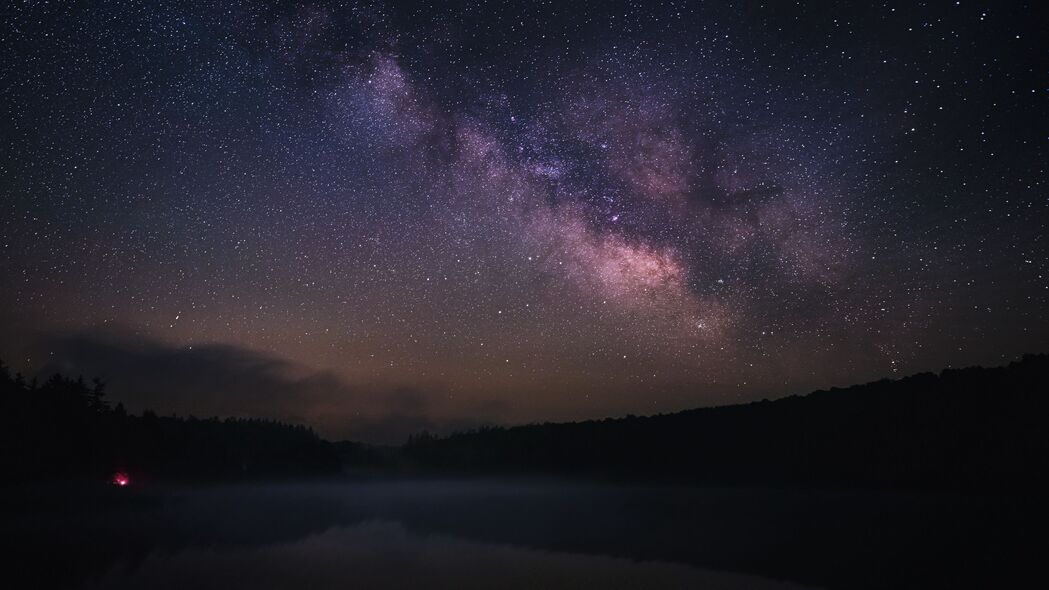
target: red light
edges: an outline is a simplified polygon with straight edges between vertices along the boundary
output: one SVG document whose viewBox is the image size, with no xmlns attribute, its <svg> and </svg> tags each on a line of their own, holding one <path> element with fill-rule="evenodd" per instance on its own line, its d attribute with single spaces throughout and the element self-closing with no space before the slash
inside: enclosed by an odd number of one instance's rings
<svg viewBox="0 0 1049 590">
<path fill-rule="evenodd" d="M 112 483 L 115 485 L 122 487 L 126 486 L 131 482 L 127 474 L 122 472 L 118 472 L 113 476 Z"/>
</svg>

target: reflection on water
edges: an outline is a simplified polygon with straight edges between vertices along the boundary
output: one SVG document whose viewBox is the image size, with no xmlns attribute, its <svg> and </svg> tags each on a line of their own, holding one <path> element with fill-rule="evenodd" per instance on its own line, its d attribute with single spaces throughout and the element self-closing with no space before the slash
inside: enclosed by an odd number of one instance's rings
<svg viewBox="0 0 1049 590">
<path fill-rule="evenodd" d="M 0 519 L 6 539 L 18 539 L 0 565 L 34 573 L 36 587 L 148 588 L 291 587 L 435 587 L 658 587 L 757 588 L 790 587 L 784 580 L 812 587 L 843 588 L 1009 586 L 1009 576 L 1019 580 L 1038 562 L 1040 498 L 964 496 L 958 494 L 594 485 L 545 481 L 471 481 L 457 480 L 263 485 L 172 489 L 140 484 L 125 488 L 52 485 L 28 490 L 0 489 Z"/>
<path fill-rule="evenodd" d="M 297 541 L 254 548 L 209 548 L 151 555 L 133 570 L 116 569 L 92 586 L 99 588 L 219 588 L 242 587 L 259 589 L 298 588 L 468 588 L 641 588 L 774 589 L 802 587 L 745 575 L 711 572 L 684 565 L 535 550 L 506 545 L 479 543 L 443 535 L 410 533 L 399 523 L 373 521 L 349 527 L 339 527 Z"/>
</svg>

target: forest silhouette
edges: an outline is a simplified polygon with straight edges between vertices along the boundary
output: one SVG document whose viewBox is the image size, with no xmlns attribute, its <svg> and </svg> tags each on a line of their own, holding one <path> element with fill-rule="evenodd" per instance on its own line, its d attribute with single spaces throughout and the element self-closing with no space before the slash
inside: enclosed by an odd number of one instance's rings
<svg viewBox="0 0 1049 590">
<path fill-rule="evenodd" d="M 186 480 L 210 479 L 219 480 L 286 478 L 336 474 L 341 465 L 333 447 L 308 428 L 269 420 L 160 416 L 149 410 L 138 416 L 128 414 L 120 403 L 112 407 L 106 400 L 104 383 L 96 379 L 90 385 L 81 378 L 72 379 L 56 373 L 42 383 L 26 380 L 0 363 L 0 468 L 5 479 L 28 480 L 79 478 L 110 478 L 116 473 L 132 473 L 134 482 L 151 479 Z"/>
<path fill-rule="evenodd" d="M 265 420 L 160 416 L 148 411 L 137 417 L 107 402 L 104 384 L 54 375 L 42 383 L 29 382 L 0 364 L 0 467 L 6 479 L 103 478 L 121 470 L 134 473 L 137 478 L 238 480 L 350 475 L 545 475 L 603 479 L 745 485 L 839 485 L 865 487 L 1009 488 L 1040 485 L 1049 458 L 1049 431 L 1045 427 L 1049 370 L 1048 355 L 1029 355 L 1004 367 L 955 369 L 748 404 L 698 409 L 665 415 L 477 429 L 441 437 L 422 432 L 398 447 L 377 447 L 351 441 L 329 443 L 306 427 Z"/>
<path fill-rule="evenodd" d="M 1049 355 L 1029 355 L 1004 367 L 948 369 L 938 374 L 922 373 L 896 380 L 886 379 L 841 389 L 837 388 L 769 401 L 684 411 L 675 414 L 505 428 L 485 428 L 441 438 L 425 434 L 413 437 L 400 452 L 399 460 L 414 468 L 439 472 L 494 473 L 539 473 L 621 479 L 748 485 L 838 485 L 868 487 L 992 488 L 1040 485 L 1049 464 L 1049 431 L 1045 423 L 1049 385 Z"/>
</svg>

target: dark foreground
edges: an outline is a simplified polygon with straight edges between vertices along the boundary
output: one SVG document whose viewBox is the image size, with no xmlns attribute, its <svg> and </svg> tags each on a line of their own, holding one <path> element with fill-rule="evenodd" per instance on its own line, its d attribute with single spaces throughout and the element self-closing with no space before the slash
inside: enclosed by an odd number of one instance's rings
<svg viewBox="0 0 1049 590">
<path fill-rule="evenodd" d="M 591 588 L 1002 587 L 1042 577 L 1034 551 L 1045 530 L 1034 498 L 923 492 L 812 491 L 795 489 L 610 486 L 530 480 L 417 481 L 251 485 L 187 488 L 49 486 L 3 489 L 4 538 L 14 546 L 4 553 L 5 571 L 24 572 L 34 587 L 149 588 L 489 588 Z"/>
</svg>

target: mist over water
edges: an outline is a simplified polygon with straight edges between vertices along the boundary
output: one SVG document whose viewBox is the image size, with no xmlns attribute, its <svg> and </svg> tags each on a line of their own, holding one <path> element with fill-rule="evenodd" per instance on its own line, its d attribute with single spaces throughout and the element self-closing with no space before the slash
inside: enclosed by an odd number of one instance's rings
<svg viewBox="0 0 1049 590">
<path fill-rule="evenodd" d="M 30 564 L 44 585 L 94 588 L 342 588 L 346 587 L 517 588 L 748 588 L 881 587 L 898 583 L 942 585 L 956 581 L 988 579 L 1000 565 L 1031 559 L 1015 549 L 1033 546 L 1018 538 L 1003 541 L 1001 531 L 1021 531 L 1026 508 L 1015 501 L 937 493 L 905 493 L 779 489 L 601 485 L 544 480 L 383 481 L 162 488 L 146 485 L 79 490 L 75 500 L 58 486 L 25 495 L 9 522 L 10 534 L 22 539 L 23 555 L 14 554 L 15 563 Z"/>
</svg>

